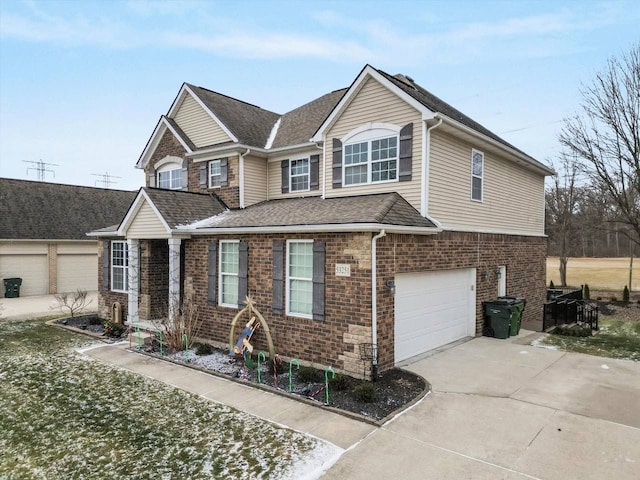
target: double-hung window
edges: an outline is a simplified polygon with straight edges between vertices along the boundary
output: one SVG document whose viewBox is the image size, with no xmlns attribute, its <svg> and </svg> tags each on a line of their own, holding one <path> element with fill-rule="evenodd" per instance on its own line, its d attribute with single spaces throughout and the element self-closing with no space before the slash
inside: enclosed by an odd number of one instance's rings
<svg viewBox="0 0 640 480">
<path fill-rule="evenodd" d="M 309 190 L 309 158 L 305 158 L 303 159 L 291 160 L 290 165 L 290 192 L 299 191 L 304 191 Z"/>
<path fill-rule="evenodd" d="M 157 182 L 158 188 L 165 189 L 182 189 L 182 172 L 181 168 L 171 168 L 157 172 Z"/>
<path fill-rule="evenodd" d="M 472 150 L 471 181 L 471 196 L 472 200 L 479 201 L 483 201 L 483 182 L 484 160 L 484 154 L 481 152 L 476 150 Z"/>
<path fill-rule="evenodd" d="M 128 292 L 128 247 L 126 241 L 112 241 L 111 246 L 111 288 L 113 291 L 124 292 Z"/>
<path fill-rule="evenodd" d="M 287 245 L 286 306 L 286 313 L 289 315 L 311 318 L 313 311 L 313 240 L 288 240 Z"/>
<path fill-rule="evenodd" d="M 217 187 L 221 187 L 221 160 L 217 159 L 219 160 L 214 160 L 209 162 L 209 188 Z"/>
<path fill-rule="evenodd" d="M 346 144 L 344 148 L 344 186 L 397 180 L 398 158 L 398 135 L 380 138 L 370 139 L 366 141 Z"/>
<path fill-rule="evenodd" d="M 219 295 L 219 304 L 225 306 L 234 307 L 238 307 L 239 275 L 239 241 L 233 240 L 220 240 Z"/>
</svg>

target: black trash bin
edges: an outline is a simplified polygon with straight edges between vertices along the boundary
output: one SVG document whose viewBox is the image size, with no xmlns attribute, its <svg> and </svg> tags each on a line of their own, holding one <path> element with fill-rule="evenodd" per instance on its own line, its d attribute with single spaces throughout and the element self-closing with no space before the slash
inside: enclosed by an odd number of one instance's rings
<svg viewBox="0 0 640 480">
<path fill-rule="evenodd" d="M 521 315 L 526 302 L 523 298 L 515 297 L 499 297 L 498 299 L 483 303 L 485 320 L 485 335 L 491 336 L 501 339 L 505 339 L 518 334 L 520 327 Z"/>
<path fill-rule="evenodd" d="M 15 298 L 20 296 L 20 287 L 22 282 L 22 278 L 5 278 L 4 280 L 5 294 L 5 298 Z"/>
</svg>

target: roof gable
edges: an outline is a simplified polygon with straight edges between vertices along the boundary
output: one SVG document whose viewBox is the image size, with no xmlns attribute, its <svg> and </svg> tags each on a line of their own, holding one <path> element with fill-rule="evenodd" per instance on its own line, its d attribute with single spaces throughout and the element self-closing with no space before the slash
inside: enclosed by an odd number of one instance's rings
<svg viewBox="0 0 640 480">
<path fill-rule="evenodd" d="M 175 121 L 163 115 L 159 120 L 146 145 L 141 155 L 136 163 L 136 168 L 145 168 L 146 164 L 148 163 L 166 131 L 169 130 L 183 147 L 188 154 L 192 153 L 196 147 L 189 139 Z"/>
</svg>

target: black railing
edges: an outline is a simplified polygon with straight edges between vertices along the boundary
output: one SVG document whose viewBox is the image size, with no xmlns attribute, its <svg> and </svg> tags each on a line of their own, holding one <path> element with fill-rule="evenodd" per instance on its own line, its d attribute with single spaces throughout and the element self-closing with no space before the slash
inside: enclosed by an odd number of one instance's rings
<svg viewBox="0 0 640 480">
<path fill-rule="evenodd" d="M 598 330 L 598 307 L 590 305 L 583 300 L 582 292 L 582 288 L 577 289 L 548 289 L 547 294 L 548 302 L 544 305 L 543 314 L 543 332 L 558 325 L 569 324 L 574 324 L 588 325 L 593 330 Z"/>
</svg>

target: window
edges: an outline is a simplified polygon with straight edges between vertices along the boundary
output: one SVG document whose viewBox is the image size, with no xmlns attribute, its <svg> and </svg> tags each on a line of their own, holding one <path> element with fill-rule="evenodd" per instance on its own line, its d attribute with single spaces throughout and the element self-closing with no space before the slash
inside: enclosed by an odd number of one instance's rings
<svg viewBox="0 0 640 480">
<path fill-rule="evenodd" d="M 306 159 L 291 160 L 290 167 L 290 191 L 302 191 L 309 190 L 309 158 L 304 158 Z"/>
<path fill-rule="evenodd" d="M 287 288 L 286 286 L 287 309 L 286 314 L 312 318 L 313 296 L 313 241 L 308 241 L 288 241 L 287 244 L 288 249 L 287 254 Z"/>
<path fill-rule="evenodd" d="M 398 137 L 395 136 L 373 139 L 363 142 L 347 144 L 344 148 L 344 185 L 354 185 L 380 182 L 397 180 L 398 147 Z"/>
<path fill-rule="evenodd" d="M 112 241 L 111 246 L 111 288 L 113 291 L 126 292 L 128 291 L 128 247 L 126 241 Z"/>
<path fill-rule="evenodd" d="M 483 169 L 484 155 L 481 151 L 472 150 L 472 171 L 471 177 L 472 187 L 471 196 L 472 200 L 479 201 L 483 201 Z"/>
<path fill-rule="evenodd" d="M 214 161 L 209 162 L 209 188 L 217 187 L 221 187 L 221 160 L 212 160 Z"/>
<path fill-rule="evenodd" d="M 236 307 L 239 303 L 238 301 L 239 279 L 238 275 L 239 269 L 239 241 L 220 241 L 220 264 L 219 273 L 220 277 L 219 284 L 219 305 Z"/>
<path fill-rule="evenodd" d="M 157 176 L 158 188 L 165 189 L 182 189 L 182 173 L 181 168 L 172 168 L 164 170 L 158 172 Z"/>
</svg>

